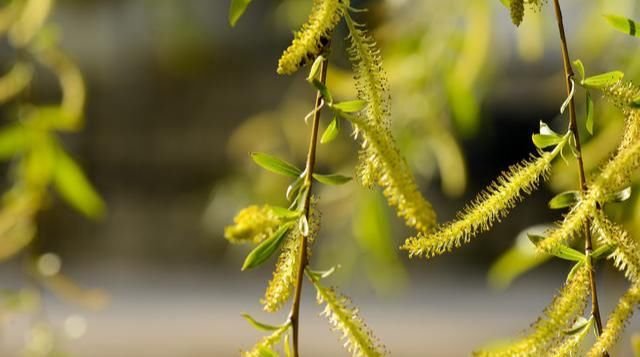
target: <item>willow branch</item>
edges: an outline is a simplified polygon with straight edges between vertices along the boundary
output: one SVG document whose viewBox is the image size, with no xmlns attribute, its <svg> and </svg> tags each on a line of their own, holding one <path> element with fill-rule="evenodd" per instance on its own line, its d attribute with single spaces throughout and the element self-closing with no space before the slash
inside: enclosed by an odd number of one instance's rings
<svg viewBox="0 0 640 357">
<path fill-rule="evenodd" d="M 571 64 L 563 21 L 562 11 L 560 5 L 559 0 L 554 0 L 554 6 L 560 37 L 562 54 L 564 65 L 564 75 L 565 73 L 567 95 L 570 96 L 569 105 L 569 128 L 575 140 L 575 155 L 577 163 L 580 188 L 583 195 L 588 191 L 588 185 L 586 179 L 582 155 L 581 144 L 578 131 L 574 98 L 571 94 L 574 85 L 573 81 L 574 73 Z M 597 287 L 595 277 L 595 267 L 591 266 L 589 277 L 592 305 L 591 314 L 594 318 L 597 336 L 602 333 L 602 325 L 597 293 Z M 585 246 L 585 254 L 589 260 L 593 250 L 590 226 L 590 219 L 587 219 L 584 226 Z M 608 356 L 608 353 L 604 352 L 602 356 Z"/>
<path fill-rule="evenodd" d="M 307 188 L 308 192 L 304 197 L 303 210 L 305 216 L 309 221 L 310 217 L 311 190 L 313 183 L 313 175 L 316 159 L 317 140 L 323 99 L 319 90 L 316 97 L 308 153 L 306 162 L 304 182 L 303 186 Z M 299 258 L 300 262 L 296 277 L 295 292 L 290 314 L 288 319 L 291 323 L 292 331 L 293 352 L 295 357 L 299 357 L 299 321 L 300 301 L 305 268 L 308 264 L 308 256 L 307 251 L 308 239 L 308 235 L 303 235 L 300 243 Z M 326 57 L 321 64 L 321 75 L 320 82 L 325 85 L 328 65 Z"/>
</svg>

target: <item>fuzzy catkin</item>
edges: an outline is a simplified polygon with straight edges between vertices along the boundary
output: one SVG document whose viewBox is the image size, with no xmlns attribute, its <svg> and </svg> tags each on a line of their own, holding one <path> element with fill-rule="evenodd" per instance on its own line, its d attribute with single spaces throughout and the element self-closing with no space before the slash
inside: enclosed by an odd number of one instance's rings
<svg viewBox="0 0 640 357">
<path fill-rule="evenodd" d="M 314 0 L 312 9 L 309 17 L 307 21 L 295 35 L 291 44 L 285 51 L 279 60 L 277 74 L 293 74 L 300 68 L 309 63 L 313 62 L 323 49 L 325 45 L 329 43 L 332 31 L 345 14 L 349 6 L 349 0 Z"/>
<path fill-rule="evenodd" d="M 598 357 L 602 356 L 603 352 L 611 349 L 620 336 L 625 326 L 632 315 L 636 306 L 640 303 L 640 287 L 635 283 L 621 298 L 613 312 L 610 315 L 601 335 L 597 338 L 596 342 L 588 352 L 587 357 Z"/>
<path fill-rule="evenodd" d="M 510 5 L 510 14 L 512 22 L 517 26 L 519 26 L 522 22 L 524 17 L 525 7 L 524 2 L 525 4 L 525 0 L 511 0 Z"/>
<path fill-rule="evenodd" d="M 261 206 L 253 205 L 239 211 L 234 220 L 234 224 L 225 228 L 224 237 L 232 243 L 259 243 L 270 236 L 278 229 L 283 220 L 275 214 L 270 206 L 266 205 Z"/>
<path fill-rule="evenodd" d="M 407 225 L 421 231 L 428 231 L 435 224 L 436 216 L 432 207 L 421 194 L 407 163 L 401 155 L 392 136 L 390 129 L 390 100 L 387 79 L 381 64 L 380 54 L 372 38 L 346 14 L 345 18 L 350 32 L 348 37 L 350 44 L 348 52 L 353 68 L 359 98 L 368 104 L 360 115 L 352 119 L 355 129 L 354 136 L 361 136 L 361 148 L 357 173 L 359 181 L 366 187 L 377 185 L 381 187 L 384 195 L 391 206 L 395 207 L 398 215 L 404 219 Z"/>
<path fill-rule="evenodd" d="M 564 330 L 571 326 L 578 315 L 584 310 L 589 290 L 589 279 L 588 275 L 589 269 L 583 265 L 576 272 L 566 284 L 550 305 L 546 308 L 542 317 L 531 326 L 531 332 L 520 339 L 506 346 L 493 350 L 476 351 L 474 355 L 480 357 L 535 357 L 540 356 L 550 349 L 559 346 L 564 336 Z"/>
<path fill-rule="evenodd" d="M 545 152 L 538 157 L 513 166 L 477 196 L 473 203 L 465 208 L 455 221 L 443 225 L 437 228 L 435 232 L 428 234 L 420 233 L 415 237 L 408 238 L 402 248 L 409 251 L 410 256 L 418 256 L 428 258 L 445 253 L 470 241 L 472 237 L 491 228 L 494 223 L 504 218 L 515 205 L 523 199 L 523 194 L 530 194 L 537 186 L 541 177 L 546 177 L 552 161 L 558 151 Z"/>
<path fill-rule="evenodd" d="M 242 351 L 241 354 L 242 357 L 262 357 L 265 355 L 263 353 L 265 349 L 269 350 L 273 350 L 273 347 L 280 342 L 283 337 L 290 327 L 289 325 L 284 325 L 273 332 L 271 335 L 263 337 L 261 341 L 256 344 L 251 350 L 247 351 Z"/>
<path fill-rule="evenodd" d="M 317 300 L 318 304 L 325 304 L 325 308 L 321 315 L 325 316 L 329 321 L 333 330 L 341 334 L 341 339 L 344 343 L 344 347 L 355 357 L 374 357 L 387 355 L 385 348 L 380 343 L 363 321 L 358 313 L 358 309 L 350 306 L 350 300 L 333 289 L 322 286 L 317 280 L 311 279 L 317 291 Z"/>
<path fill-rule="evenodd" d="M 600 209 L 593 220 L 593 229 L 602 243 L 609 244 L 615 248 L 608 258 L 613 260 L 614 266 L 624 273 L 626 278 L 637 285 L 640 281 L 640 248 L 637 241 L 631 237 L 629 235 L 624 228 L 609 220 Z"/>
</svg>

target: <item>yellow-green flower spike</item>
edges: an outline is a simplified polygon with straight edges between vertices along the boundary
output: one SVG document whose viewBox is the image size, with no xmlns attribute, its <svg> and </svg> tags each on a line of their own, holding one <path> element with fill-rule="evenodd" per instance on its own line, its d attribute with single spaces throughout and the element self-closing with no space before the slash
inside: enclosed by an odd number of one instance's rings
<svg viewBox="0 0 640 357">
<path fill-rule="evenodd" d="M 325 316 L 329 321 L 333 330 L 341 334 L 341 339 L 344 343 L 344 347 L 355 357 L 370 357 L 383 356 L 387 354 L 384 347 L 380 344 L 369 328 L 365 324 L 358 314 L 358 309 L 350 306 L 350 302 L 348 298 L 336 292 L 333 288 L 329 288 L 322 286 L 319 282 L 312 278 L 312 281 L 317 291 L 317 300 L 319 304 L 326 304 L 325 308 L 321 315 Z"/>
<path fill-rule="evenodd" d="M 523 199 L 523 194 L 530 194 L 537 186 L 541 177 L 546 177 L 550 167 L 551 162 L 561 149 L 560 145 L 552 152 L 546 152 L 537 157 L 511 167 L 509 171 L 503 174 L 487 188 L 479 194 L 471 205 L 467 206 L 455 221 L 447 223 L 439 227 L 432 233 L 420 233 L 415 237 L 408 238 L 402 249 L 409 251 L 410 256 L 416 256 L 429 258 L 450 251 L 454 248 L 469 242 L 471 238 L 482 232 L 488 231 L 494 223 L 504 218 L 515 205 Z"/>
<path fill-rule="evenodd" d="M 283 336 L 287 333 L 290 326 L 289 324 L 285 324 L 276 330 L 270 335 L 265 337 L 259 342 L 249 351 L 243 351 L 241 354 L 242 357 L 261 357 L 265 356 L 264 351 L 273 351 L 273 348 L 282 340 Z"/>
<path fill-rule="evenodd" d="M 330 40 L 332 31 L 344 15 L 349 7 L 349 0 L 314 0 L 312 9 L 309 17 L 307 21 L 295 35 L 292 43 L 284 52 L 279 61 L 277 72 L 279 74 L 293 74 L 300 68 L 309 63 L 312 63 L 321 52 L 324 47 Z"/>
<path fill-rule="evenodd" d="M 525 7 L 524 2 L 525 4 L 525 0 L 511 0 L 510 3 L 510 15 L 513 23 L 517 26 L 519 26 L 522 22 L 524 17 Z"/>
<path fill-rule="evenodd" d="M 355 129 L 354 136 L 361 136 L 361 148 L 357 173 L 359 181 L 366 187 L 377 185 L 381 187 L 384 195 L 391 206 L 395 207 L 398 215 L 404 219 L 407 225 L 413 227 L 419 231 L 427 231 L 435 225 L 436 216 L 431 204 L 424 199 L 406 162 L 400 153 L 391 134 L 389 119 L 390 113 L 388 84 L 385 73 L 382 68 L 380 55 L 373 40 L 360 25 L 356 24 L 347 13 L 345 17 L 349 30 L 350 47 L 348 51 L 353 68 L 359 98 L 368 104 L 361 114 L 351 119 Z"/>
<path fill-rule="evenodd" d="M 575 273 L 546 309 L 542 317 L 531 326 L 530 333 L 510 344 L 493 349 L 475 352 L 474 355 L 480 357 L 535 357 L 543 355 L 551 349 L 559 346 L 565 336 L 564 331 L 572 325 L 574 320 L 584 311 L 589 290 L 589 268 L 583 264 Z"/>
<path fill-rule="evenodd" d="M 607 351 L 611 349 L 620 336 L 627 322 L 632 315 L 636 307 L 640 301 L 640 287 L 635 283 L 621 298 L 613 312 L 610 315 L 601 335 L 597 338 L 596 342 L 588 352 L 587 357 L 599 357 L 603 355 L 603 351 Z"/>
<path fill-rule="evenodd" d="M 234 219 L 234 225 L 225 228 L 225 238 L 233 243 L 259 243 L 273 234 L 279 227 L 283 220 L 274 213 L 270 206 L 266 205 L 260 206 L 252 205 L 240 211 Z"/>
<path fill-rule="evenodd" d="M 593 221 L 593 228 L 599 238 L 603 243 L 608 244 L 615 248 L 608 258 L 613 260 L 614 266 L 624 273 L 627 278 L 634 283 L 638 283 L 640 276 L 640 248 L 637 241 L 630 237 L 624 228 L 609 220 L 600 209 Z"/>
</svg>

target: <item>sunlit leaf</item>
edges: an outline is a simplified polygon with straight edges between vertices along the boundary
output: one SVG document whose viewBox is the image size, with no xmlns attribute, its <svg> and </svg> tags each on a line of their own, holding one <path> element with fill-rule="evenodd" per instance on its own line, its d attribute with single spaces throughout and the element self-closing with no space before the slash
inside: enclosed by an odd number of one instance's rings
<svg viewBox="0 0 640 357">
<path fill-rule="evenodd" d="M 615 250 L 615 247 L 607 244 L 608 245 L 604 245 L 593 251 L 591 255 L 591 259 L 594 260 L 598 260 L 604 257 L 606 257 L 610 254 Z"/>
<path fill-rule="evenodd" d="M 254 319 L 253 317 L 246 313 L 244 313 L 240 315 L 248 321 L 252 326 L 258 330 L 265 331 L 273 331 L 277 330 L 282 326 L 276 326 L 263 323 L 260 322 Z"/>
<path fill-rule="evenodd" d="M 629 187 L 623 188 L 625 189 L 610 194 L 606 196 L 605 201 L 606 202 L 622 202 L 627 200 L 631 197 L 632 189 L 630 185 Z"/>
<path fill-rule="evenodd" d="M 572 336 L 583 332 L 587 329 L 590 328 L 593 320 L 593 316 L 589 319 L 584 318 L 583 316 L 579 316 L 574 323 L 571 328 L 568 329 L 563 333 L 568 336 Z"/>
<path fill-rule="evenodd" d="M 254 268 L 262 264 L 274 254 L 280 246 L 286 236 L 286 234 L 291 227 L 291 224 L 286 224 L 281 227 L 269 238 L 260 243 L 260 244 L 249 253 L 245 260 L 241 270 L 245 270 Z"/>
<path fill-rule="evenodd" d="M 334 266 L 329 269 L 321 271 L 315 270 L 309 269 L 311 268 L 306 268 L 306 273 L 312 276 L 310 277 L 316 280 L 324 279 L 330 276 L 336 271 L 337 267 L 338 266 Z"/>
<path fill-rule="evenodd" d="M 329 90 L 326 86 L 326 85 L 317 79 L 312 79 L 312 85 L 319 91 L 322 96 L 325 102 L 329 103 L 333 103 L 333 98 Z"/>
<path fill-rule="evenodd" d="M 589 91 L 587 91 L 586 96 L 586 120 L 585 124 L 586 128 L 589 133 L 589 134 L 593 135 L 594 129 L 594 104 L 593 100 Z"/>
<path fill-rule="evenodd" d="M 275 214 L 280 217 L 285 218 L 296 218 L 301 215 L 301 211 L 293 211 L 286 208 L 281 207 L 277 206 L 269 206 L 274 214 Z"/>
<path fill-rule="evenodd" d="M 228 15 L 230 26 L 235 26 L 237 22 L 244 13 L 251 2 L 251 0 L 231 0 L 229 11 L 229 15 Z"/>
<path fill-rule="evenodd" d="M 263 168 L 271 172 L 287 176 L 295 177 L 299 177 L 302 172 L 303 171 L 289 163 L 274 156 L 268 154 L 257 152 L 253 152 L 251 156 L 254 162 Z"/>
<path fill-rule="evenodd" d="M 563 139 L 561 136 L 557 135 L 551 135 L 533 134 L 532 136 L 532 140 L 535 146 L 539 148 L 545 148 L 556 145 L 562 141 Z"/>
<path fill-rule="evenodd" d="M 640 24 L 628 18 L 616 15 L 609 14 L 604 16 L 611 26 L 612 26 L 617 30 L 627 34 L 631 36 L 640 37 L 640 27 L 639 29 Z"/>
<path fill-rule="evenodd" d="M 571 191 L 566 191 L 559 194 L 555 196 L 550 200 L 548 204 L 549 208 L 554 209 L 560 209 L 572 206 L 576 204 L 580 199 L 580 192 L 573 190 Z"/>
<path fill-rule="evenodd" d="M 609 86 L 619 81 L 624 77 L 624 73 L 619 71 L 613 71 L 586 78 L 581 82 L 583 86 L 590 88 L 601 89 L 605 87 Z"/>
<path fill-rule="evenodd" d="M 78 164 L 67 154 L 62 150 L 58 150 L 56 157 L 53 181 L 56 189 L 62 198 L 71 206 L 81 213 L 88 217 L 95 218 L 102 216 L 105 210 L 105 206 L 103 201 Z"/>
<path fill-rule="evenodd" d="M 578 72 L 579 75 L 581 80 L 585 78 L 585 71 L 584 66 L 581 60 L 579 59 L 576 60 L 572 62 Z"/>
<path fill-rule="evenodd" d="M 332 107 L 346 113 L 353 113 L 358 112 L 362 110 L 366 107 L 367 103 L 365 101 L 361 100 L 354 100 L 352 101 L 348 101 L 336 103 L 333 104 Z"/>
<path fill-rule="evenodd" d="M 341 185 L 346 183 L 352 180 L 352 177 L 342 175 L 338 174 L 328 174 L 326 175 L 313 173 L 313 178 L 317 180 L 318 182 L 329 185 Z"/>
<path fill-rule="evenodd" d="M 312 82 L 317 76 L 319 74 L 322 62 L 325 60 L 325 56 L 319 55 L 315 60 L 310 69 L 309 74 L 307 78 L 307 81 Z"/>
<path fill-rule="evenodd" d="M 321 140 L 320 139 L 321 144 L 325 144 L 330 142 L 334 140 L 338 135 L 340 131 L 341 127 L 340 120 L 336 115 L 327 127 L 322 135 Z"/>
</svg>

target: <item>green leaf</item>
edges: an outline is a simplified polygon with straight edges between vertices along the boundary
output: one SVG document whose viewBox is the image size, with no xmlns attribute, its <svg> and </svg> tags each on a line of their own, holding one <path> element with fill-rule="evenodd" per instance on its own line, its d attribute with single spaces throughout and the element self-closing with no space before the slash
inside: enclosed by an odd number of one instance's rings
<svg viewBox="0 0 640 357">
<path fill-rule="evenodd" d="M 571 191 L 566 191 L 559 194 L 554 197 L 550 200 L 548 204 L 549 208 L 554 209 L 561 209 L 575 205 L 580 199 L 580 192 L 573 190 Z"/>
<path fill-rule="evenodd" d="M 543 235 L 531 234 L 527 234 L 527 236 L 532 243 L 536 246 L 538 246 L 539 242 L 543 241 L 546 237 L 542 236 Z"/>
<path fill-rule="evenodd" d="M 272 348 L 265 346 L 260 346 L 259 349 L 259 357 L 279 357 L 278 353 L 273 350 Z"/>
<path fill-rule="evenodd" d="M 539 123 L 539 134 L 547 136 L 555 136 L 562 137 L 561 135 L 550 128 L 545 122 L 541 121 Z"/>
<path fill-rule="evenodd" d="M 312 81 L 312 85 L 318 90 L 326 103 L 332 103 L 333 99 L 331 94 L 326 85 L 317 79 L 313 79 Z"/>
<path fill-rule="evenodd" d="M 88 217 L 93 218 L 97 218 L 103 215 L 105 210 L 105 206 L 100 196 L 87 178 L 78 164 L 67 154 L 61 148 L 57 152 L 54 171 L 53 182 L 56 189 L 63 199 L 70 205 L 78 211 Z"/>
<path fill-rule="evenodd" d="M 589 91 L 587 91 L 586 94 L 586 116 L 587 116 L 585 125 L 587 130 L 589 134 L 593 135 L 594 123 L 594 103 L 591 96 Z"/>
<path fill-rule="evenodd" d="M 352 101 L 347 101 L 336 103 L 332 105 L 332 108 L 339 110 L 346 113 L 353 113 L 358 112 L 364 109 L 367 105 L 366 101 L 360 100 L 354 100 Z"/>
<path fill-rule="evenodd" d="M 318 281 L 316 280 L 324 279 L 330 276 L 336 271 L 339 266 L 334 266 L 330 268 L 331 269 L 321 271 L 313 270 L 309 268 L 306 268 L 306 272 L 312 279 Z"/>
<path fill-rule="evenodd" d="M 274 156 L 268 154 L 257 152 L 252 152 L 251 156 L 254 162 L 265 169 L 271 172 L 287 176 L 295 177 L 299 177 L 303 171 L 291 164 Z"/>
<path fill-rule="evenodd" d="M 312 82 L 317 76 L 320 70 L 322 62 L 325 60 L 324 56 L 320 55 L 315 59 L 315 60 L 310 69 L 309 76 L 308 74 L 307 80 L 308 82 Z"/>
<path fill-rule="evenodd" d="M 27 138 L 25 134 L 24 126 L 17 124 L 19 125 L 13 125 L 3 128 L 0 132 L 0 160 L 5 160 L 10 159 L 24 151 L 27 145 Z"/>
<path fill-rule="evenodd" d="M 608 86 L 613 84 L 619 81 L 624 77 L 624 73 L 619 71 L 613 71 L 586 78 L 581 82 L 583 86 L 590 88 L 601 89 Z"/>
<path fill-rule="evenodd" d="M 292 199 L 298 195 L 298 193 L 304 182 L 304 173 L 301 173 L 287 188 L 286 192 L 286 196 L 287 200 L 291 201 Z"/>
<path fill-rule="evenodd" d="M 555 135 L 532 134 L 532 140 L 535 146 L 541 149 L 548 147 L 557 145 L 559 143 L 563 140 L 563 136 Z"/>
<path fill-rule="evenodd" d="M 567 282 L 571 280 L 576 273 L 585 263 L 584 259 L 583 261 L 579 261 L 572 267 L 567 276 L 566 282 L 567 280 Z"/>
<path fill-rule="evenodd" d="M 580 261 L 584 261 L 586 257 L 584 254 L 574 249 L 564 245 L 560 245 L 553 253 L 555 256 L 566 260 L 579 262 Z"/>
<path fill-rule="evenodd" d="M 291 219 L 299 217 L 302 213 L 299 211 L 293 211 L 283 207 L 275 206 L 270 206 L 270 207 L 274 214 L 278 216 L 283 218 L 287 218 Z"/>
<path fill-rule="evenodd" d="M 338 174 L 328 174 L 326 175 L 313 173 L 313 178 L 317 180 L 318 182 L 329 185 L 341 185 L 346 183 L 352 180 L 352 178 L 351 177 Z"/>
<path fill-rule="evenodd" d="M 576 67 L 576 71 L 577 70 L 581 80 L 585 78 L 585 71 L 584 66 L 581 60 L 580 59 L 576 59 L 578 60 L 573 61 L 573 65 Z"/>
<path fill-rule="evenodd" d="M 242 271 L 254 268 L 262 264 L 270 257 L 271 257 L 281 244 L 286 236 L 286 234 L 292 226 L 292 224 L 285 224 L 278 229 L 271 237 L 262 242 L 248 254 L 241 269 Z"/>
<path fill-rule="evenodd" d="M 593 316 L 589 319 L 584 318 L 583 316 L 579 316 L 574 323 L 570 328 L 564 331 L 564 334 L 568 336 L 572 336 L 585 332 L 585 330 L 591 327 L 593 320 Z"/>
<path fill-rule="evenodd" d="M 229 15 L 228 15 L 230 26 L 234 27 L 239 19 L 243 15 L 251 1 L 252 0 L 231 0 L 231 4 L 229 10 Z"/>
<path fill-rule="evenodd" d="M 604 16 L 609 23 L 611 25 L 617 30 L 627 34 L 631 36 L 640 37 L 639 28 L 640 24 L 628 18 L 616 15 L 609 14 Z"/>
<path fill-rule="evenodd" d="M 592 260 L 598 260 L 603 257 L 606 257 L 612 253 L 615 249 L 615 247 L 607 244 L 600 247 L 594 251 L 592 252 L 591 257 Z"/>
<path fill-rule="evenodd" d="M 285 357 L 293 357 L 294 355 L 290 344 L 289 337 L 289 333 L 285 334 L 283 342 L 283 348 L 285 355 Z"/>
<path fill-rule="evenodd" d="M 273 331 L 277 330 L 283 326 L 276 326 L 263 323 L 260 322 L 254 319 L 253 317 L 246 313 L 242 313 L 241 316 L 246 319 L 248 323 L 258 330 L 265 331 Z"/>
<path fill-rule="evenodd" d="M 327 127 L 322 135 L 321 140 L 320 139 L 321 144 L 325 144 L 330 142 L 334 140 L 340 132 L 341 126 L 339 118 L 336 115 Z"/>
<path fill-rule="evenodd" d="M 631 187 L 629 186 L 624 189 L 614 193 L 608 194 L 605 199 L 605 202 L 609 203 L 610 202 L 621 202 L 625 201 L 630 198 L 632 191 Z"/>
</svg>

